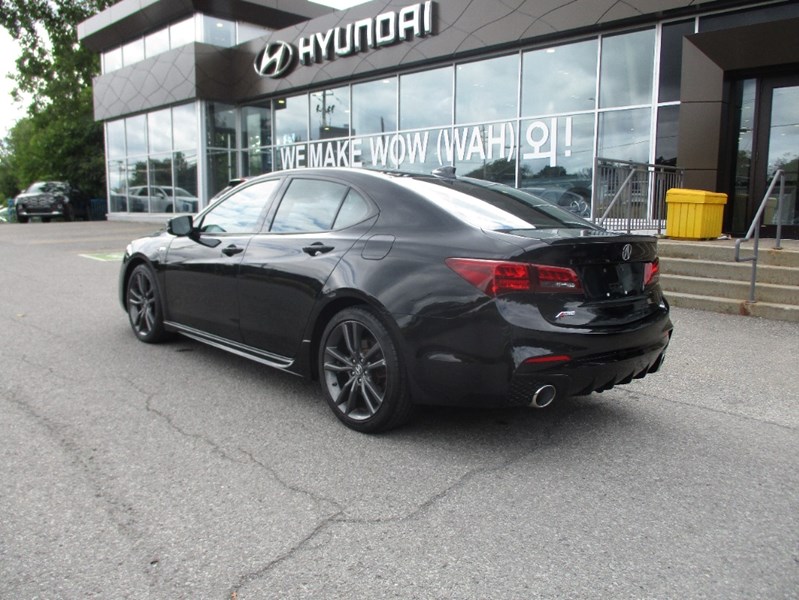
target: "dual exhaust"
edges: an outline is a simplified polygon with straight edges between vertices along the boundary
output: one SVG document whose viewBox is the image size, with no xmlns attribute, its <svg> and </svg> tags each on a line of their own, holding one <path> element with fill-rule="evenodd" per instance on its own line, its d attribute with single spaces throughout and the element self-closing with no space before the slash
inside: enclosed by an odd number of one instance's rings
<svg viewBox="0 0 799 600">
<path fill-rule="evenodd" d="M 555 399 L 557 395 L 557 389 L 552 384 L 546 384 L 539 387 L 533 394 L 529 406 L 535 408 L 545 408 L 551 404 Z"/>
</svg>

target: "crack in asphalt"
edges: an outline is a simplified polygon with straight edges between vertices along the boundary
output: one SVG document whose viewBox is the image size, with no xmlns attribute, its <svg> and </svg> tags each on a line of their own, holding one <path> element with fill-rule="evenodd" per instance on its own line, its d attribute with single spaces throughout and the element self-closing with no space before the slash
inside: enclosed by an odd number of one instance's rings
<svg viewBox="0 0 799 600">
<path fill-rule="evenodd" d="M 278 566 L 290 560 L 335 525 L 382 525 L 415 521 L 432 511 L 434 507 L 456 492 L 463 489 L 471 482 L 480 476 L 503 471 L 529 456 L 533 452 L 550 444 L 556 430 L 578 413 L 589 409 L 589 405 L 576 405 L 547 425 L 530 442 L 527 448 L 495 464 L 478 467 L 468 470 L 449 485 L 437 493 L 432 495 L 414 509 L 404 515 L 387 518 L 362 519 L 342 516 L 344 510 L 339 503 L 331 499 L 288 484 L 277 475 L 274 470 L 255 458 L 251 453 L 239 450 L 249 455 L 254 462 L 272 474 L 275 479 L 292 491 L 307 494 L 320 502 L 328 502 L 340 510 L 321 520 L 316 527 L 287 551 L 267 563 L 257 570 L 241 575 L 229 589 L 229 597 L 238 599 L 239 595 L 246 586 L 266 577 Z"/>
</svg>

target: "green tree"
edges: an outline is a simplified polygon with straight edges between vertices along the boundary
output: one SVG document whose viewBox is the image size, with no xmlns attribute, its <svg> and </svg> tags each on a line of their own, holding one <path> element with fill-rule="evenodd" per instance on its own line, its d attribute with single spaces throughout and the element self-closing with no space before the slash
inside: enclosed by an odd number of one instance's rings
<svg viewBox="0 0 799 600">
<path fill-rule="evenodd" d="M 0 0 L 0 23 L 19 44 L 20 53 L 13 76 L 16 98 L 31 98 L 27 117 L 14 127 L 0 149 L 0 185 L 5 195 L 10 187 L 23 188 L 35 180 L 53 179 L 68 180 L 94 195 L 105 195 L 105 177 L 102 126 L 94 122 L 91 88 L 92 77 L 99 73 L 99 56 L 78 44 L 76 31 L 77 24 L 111 4 L 115 0 Z"/>
</svg>

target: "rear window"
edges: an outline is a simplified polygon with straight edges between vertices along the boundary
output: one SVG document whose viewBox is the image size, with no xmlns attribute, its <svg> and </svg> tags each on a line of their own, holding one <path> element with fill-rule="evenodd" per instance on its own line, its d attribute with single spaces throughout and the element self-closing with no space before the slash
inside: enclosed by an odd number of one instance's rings
<svg viewBox="0 0 799 600">
<path fill-rule="evenodd" d="M 396 178 L 397 183 L 423 196 L 441 208 L 460 219 L 476 227 L 488 230 L 513 232 L 514 231 L 536 229 L 601 229 L 593 224 L 530 193 L 504 185 L 485 181 L 466 178 L 453 179 L 435 178 Z"/>
</svg>

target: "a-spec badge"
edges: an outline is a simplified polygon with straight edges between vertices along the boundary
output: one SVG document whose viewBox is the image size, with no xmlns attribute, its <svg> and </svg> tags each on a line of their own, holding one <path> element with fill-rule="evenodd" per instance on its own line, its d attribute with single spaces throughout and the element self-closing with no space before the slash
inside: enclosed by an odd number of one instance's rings
<svg viewBox="0 0 799 600">
<path fill-rule="evenodd" d="M 255 59 L 254 64 L 255 71 L 260 75 L 275 78 L 280 77 L 286 73 L 292 68 L 294 61 L 294 49 L 292 45 L 286 42 L 279 41 L 269 43 L 258 53 Z"/>
<path fill-rule="evenodd" d="M 632 255 L 632 245 L 630 244 L 625 244 L 625 245 L 622 250 L 622 259 L 625 261 L 629 261 Z"/>
</svg>

